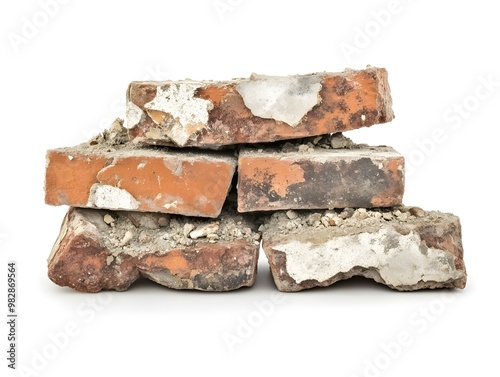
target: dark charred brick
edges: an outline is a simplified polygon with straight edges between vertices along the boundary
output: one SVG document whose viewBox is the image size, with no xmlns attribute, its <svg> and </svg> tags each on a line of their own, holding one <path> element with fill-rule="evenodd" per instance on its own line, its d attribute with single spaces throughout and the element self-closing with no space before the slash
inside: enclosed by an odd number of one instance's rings
<svg viewBox="0 0 500 377">
<path fill-rule="evenodd" d="M 404 190 L 404 158 L 390 147 L 361 147 L 353 149 L 342 149 L 334 150 L 316 149 L 308 153 L 296 152 L 281 153 L 271 149 L 260 152 L 248 149 L 241 151 L 238 166 L 238 208 L 239 212 L 264 211 L 283 209 L 327 209 L 351 207 L 389 207 L 401 204 Z"/>
</svg>

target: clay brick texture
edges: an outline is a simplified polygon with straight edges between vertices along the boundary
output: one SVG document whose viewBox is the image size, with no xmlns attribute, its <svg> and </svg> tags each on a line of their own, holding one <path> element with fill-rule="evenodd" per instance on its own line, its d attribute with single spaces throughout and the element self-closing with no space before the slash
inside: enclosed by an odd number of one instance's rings
<svg viewBox="0 0 500 377">
<path fill-rule="evenodd" d="M 206 291 L 227 291 L 253 285 L 255 281 L 259 248 L 259 235 L 252 230 L 253 224 L 247 222 L 236 213 L 225 214 L 217 221 L 202 220 L 188 217 L 131 212 L 112 212 L 103 210 L 70 208 L 63 222 L 60 234 L 49 257 L 48 272 L 49 278 L 57 285 L 70 287 L 81 292 L 97 292 L 103 290 L 124 291 L 141 276 L 145 277 L 167 287 L 177 289 L 190 289 Z"/>
<path fill-rule="evenodd" d="M 88 142 L 75 147 L 48 150 L 46 158 L 45 198 L 46 204 L 70 206 L 48 261 L 48 276 L 56 284 L 84 292 L 107 290 L 124 291 L 142 276 L 168 288 L 223 292 L 251 286 L 255 283 L 260 246 L 265 252 L 276 287 L 281 291 L 290 292 L 331 285 L 340 280 L 360 275 L 399 291 L 442 288 L 465 288 L 467 278 L 463 254 L 460 219 L 455 215 L 403 206 L 405 158 L 391 147 L 357 145 L 341 133 L 390 121 L 394 118 L 387 71 L 382 68 L 369 67 L 362 70 L 280 77 L 253 75 L 249 78 L 226 81 L 192 81 L 132 82 L 128 87 L 125 121 L 116 120 L 110 128 Z"/>
<path fill-rule="evenodd" d="M 127 95 L 127 111 L 125 125 L 129 130 L 129 136 L 134 140 L 150 144 L 182 146 L 207 147 L 246 143 L 257 143 L 319 135 L 350 130 L 391 121 L 394 117 L 386 69 L 371 67 L 360 71 L 350 70 L 340 73 L 322 73 L 299 76 L 275 77 L 254 75 L 250 78 L 222 82 L 196 81 L 154 82 L 134 82 L 130 84 Z"/>
<path fill-rule="evenodd" d="M 292 152 L 284 153 L 273 150 L 252 150 L 246 149 L 240 152 L 238 166 L 238 208 L 239 212 L 266 211 L 284 209 L 326 209 L 350 207 L 387 207 L 401 204 L 404 191 L 404 157 L 390 147 L 364 147 L 360 146 L 353 149 L 316 149 L 306 152 Z"/>
<path fill-rule="evenodd" d="M 55 205 L 122 210 L 146 211 L 179 214 L 190 216 L 215 217 L 219 215 L 226 198 L 236 166 L 236 157 L 211 153 L 191 153 L 167 150 L 136 148 L 128 145 L 108 149 L 97 146 L 85 146 L 48 150 L 47 157 L 45 188 L 45 200 L 47 204 Z"/>
<path fill-rule="evenodd" d="M 433 211 L 426 212 L 421 209 L 403 207 L 386 211 L 379 209 L 369 210 L 364 209 L 320 212 L 308 211 L 290 213 L 278 212 L 270 216 L 263 227 L 263 248 L 269 262 L 274 281 L 279 290 L 289 292 L 318 287 L 324 287 L 353 276 L 363 276 L 374 280 L 396 290 L 409 291 L 430 288 L 465 288 L 467 274 L 464 263 L 460 221 L 457 216 Z"/>
</svg>

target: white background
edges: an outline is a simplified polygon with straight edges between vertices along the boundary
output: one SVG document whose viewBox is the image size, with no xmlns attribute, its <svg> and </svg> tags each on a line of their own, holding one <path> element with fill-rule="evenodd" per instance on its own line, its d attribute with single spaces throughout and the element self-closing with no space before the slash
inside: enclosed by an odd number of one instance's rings
<svg viewBox="0 0 500 377">
<path fill-rule="evenodd" d="M 139 375 L 246 375 L 397 376 L 477 375 L 497 370 L 498 346 L 489 346 L 486 340 L 499 338 L 497 299 L 498 229 L 498 188 L 493 179 L 497 174 L 500 83 L 499 21 L 492 1 L 402 1 L 395 8 L 390 1 L 271 1 L 267 0 L 139 1 L 62 1 L 47 14 L 36 0 L 27 0 L 0 4 L 1 193 L 0 246 L 1 313 L 6 313 L 7 260 L 16 260 L 18 265 L 18 367 L 24 366 L 25 373 L 7 370 L 7 325 L 0 332 L 0 374 L 44 376 Z M 91 295 L 56 286 L 47 277 L 46 259 L 57 236 L 66 208 L 45 206 L 43 186 L 46 149 L 81 143 L 123 114 L 125 91 L 129 81 L 147 79 L 226 79 L 249 76 L 251 72 L 282 75 L 364 68 L 367 64 L 388 68 L 396 119 L 390 123 L 347 133 L 356 142 L 391 145 L 406 156 L 409 170 L 404 203 L 458 214 L 462 221 L 465 258 L 469 278 L 466 290 L 456 292 L 432 291 L 398 293 L 363 278 L 342 282 L 327 288 L 277 296 L 279 303 L 268 304 L 276 291 L 262 254 L 258 278 L 254 288 L 220 294 L 170 290 L 148 282 L 137 283 L 128 292 Z M 395 347 L 400 332 L 407 335 L 410 341 Z M 224 339 L 231 335 L 242 341 L 230 347 Z M 342 52 L 348 44 L 356 51 L 349 54 Z"/>
</svg>

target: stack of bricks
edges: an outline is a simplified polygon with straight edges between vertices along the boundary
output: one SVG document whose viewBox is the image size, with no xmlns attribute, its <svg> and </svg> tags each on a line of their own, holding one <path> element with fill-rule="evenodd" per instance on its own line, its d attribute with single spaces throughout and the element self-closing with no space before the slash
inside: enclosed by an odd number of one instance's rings
<svg viewBox="0 0 500 377">
<path fill-rule="evenodd" d="M 224 82 L 132 82 L 128 88 L 126 121 L 116 120 L 110 129 L 79 146 L 47 151 L 45 190 L 47 205 L 70 205 L 49 259 L 49 277 L 54 283 L 81 291 L 125 290 L 141 276 L 171 288 L 210 291 L 226 291 L 252 286 L 256 278 L 259 249 L 264 249 L 277 288 L 282 291 L 294 291 L 326 285 L 357 275 L 369 278 L 398 290 L 415 290 L 425 288 L 464 288 L 466 281 L 460 222 L 454 215 L 403 206 L 404 178 L 404 157 L 390 147 L 359 145 L 344 136 L 343 132 L 393 120 L 392 104 L 386 69 L 369 67 L 365 70 L 283 77 L 256 76 Z"/>
</svg>

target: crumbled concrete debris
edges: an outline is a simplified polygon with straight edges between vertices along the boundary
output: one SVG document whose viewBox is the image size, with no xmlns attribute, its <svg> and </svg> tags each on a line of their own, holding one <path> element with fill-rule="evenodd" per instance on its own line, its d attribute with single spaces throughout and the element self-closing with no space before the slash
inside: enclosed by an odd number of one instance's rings
<svg viewBox="0 0 500 377">
<path fill-rule="evenodd" d="M 287 142 L 277 142 L 271 145 L 277 149 L 281 153 L 289 153 L 294 152 L 307 153 L 311 153 L 318 149 L 357 149 L 365 147 L 367 146 L 364 144 L 356 144 L 349 138 L 340 133 L 333 133 L 314 137 L 310 137 L 286 141 Z"/>
<path fill-rule="evenodd" d="M 108 266 L 114 261 L 114 257 L 113 255 L 109 255 L 106 259 L 106 263 Z"/>
<path fill-rule="evenodd" d="M 344 209 L 339 215 L 340 218 L 342 219 L 346 219 L 351 218 L 355 211 L 353 208 L 344 208 Z"/>
<path fill-rule="evenodd" d="M 121 246 L 125 246 L 126 245 L 133 239 L 134 235 L 132 232 L 127 230 L 124 235 L 121 241 Z"/>
<path fill-rule="evenodd" d="M 424 210 L 418 207 L 411 207 L 409 210 L 410 213 L 414 216 L 421 217 L 425 216 L 425 214 Z"/>
<path fill-rule="evenodd" d="M 115 219 L 109 214 L 105 214 L 103 220 L 106 224 L 111 225 L 114 223 Z"/>
<path fill-rule="evenodd" d="M 95 136 L 88 141 L 88 145 L 94 146 L 96 145 L 100 145 L 104 147 L 110 147 L 124 144 L 128 142 L 128 138 L 127 129 L 123 127 L 123 119 L 117 118 L 112 124 L 109 129 L 104 130 L 103 132 Z"/>
<path fill-rule="evenodd" d="M 205 219 L 197 217 L 177 216 L 171 215 L 168 226 L 161 226 L 160 222 L 164 224 L 165 218 L 163 214 L 149 213 L 123 212 L 114 212 L 115 220 L 113 228 L 106 225 L 106 231 L 104 239 L 108 248 L 115 248 L 119 245 L 123 247 L 120 252 L 136 256 L 156 250 L 167 250 L 194 245 L 198 241 L 204 242 L 210 234 L 209 239 L 224 242 L 229 242 L 241 239 L 253 245 L 259 245 L 260 234 L 258 230 L 258 223 L 250 222 L 251 217 L 241 215 L 225 209 L 217 219 Z"/>
<path fill-rule="evenodd" d="M 321 214 L 316 212 L 316 213 L 309 214 L 306 220 L 307 225 L 317 227 L 321 222 L 322 217 Z"/>
<path fill-rule="evenodd" d="M 356 148 L 356 146 L 351 140 L 340 133 L 334 133 L 330 138 L 330 145 L 332 149 L 336 149 L 347 148 L 351 149 L 352 148 Z M 324 147 L 321 144 L 320 147 Z"/>
<path fill-rule="evenodd" d="M 381 220 L 403 224 L 408 223 L 412 224 L 418 222 L 421 216 L 413 215 L 410 211 L 410 207 L 399 206 L 390 208 L 375 208 L 369 209 L 363 208 L 349 209 L 350 216 L 346 217 L 346 209 L 322 210 L 296 210 L 297 217 L 291 222 L 286 211 L 278 211 L 268 216 L 261 216 L 257 221 L 263 224 L 259 227 L 258 231 L 277 235 L 277 237 L 298 232 L 304 232 L 306 238 L 310 229 L 336 228 L 342 232 L 346 229 L 357 230 L 361 230 L 364 228 L 371 228 L 379 224 Z M 426 213 L 424 210 L 425 218 L 432 219 L 440 212 L 432 212 Z M 293 224 L 293 228 L 287 227 L 289 223 Z M 399 216 L 395 214 L 399 212 Z"/>
<path fill-rule="evenodd" d="M 272 274 L 278 289 L 285 291 L 295 291 L 320 286 L 328 286 L 340 280 L 358 275 L 370 278 L 391 288 L 403 291 L 432 288 L 464 288 L 466 281 L 466 272 L 464 263 L 460 221 L 456 216 L 435 211 L 417 211 L 408 207 L 397 207 L 390 209 L 355 209 L 350 217 L 339 217 L 346 210 L 324 211 L 296 211 L 300 215 L 293 222 L 293 228 L 285 212 L 277 212 L 262 220 L 263 248 L 270 263 Z M 320 222 L 315 221 L 319 216 Z"/>
<path fill-rule="evenodd" d="M 307 152 L 311 151 L 311 153 L 314 149 L 309 147 L 308 145 L 301 145 L 298 147 L 298 151 L 301 152 Z"/>
<path fill-rule="evenodd" d="M 140 223 L 140 226 L 150 229 L 158 229 L 159 227 L 159 218 L 157 219 L 155 219 L 150 216 L 142 216 L 139 223 Z"/>
<path fill-rule="evenodd" d="M 191 239 L 196 239 L 206 237 L 210 235 L 217 235 L 217 232 L 219 228 L 219 225 L 214 223 L 215 224 L 208 224 L 200 226 L 199 226 L 188 234 Z M 240 230 L 239 235 L 241 235 L 241 231 Z"/>
<path fill-rule="evenodd" d="M 169 217 L 163 216 L 162 216 L 158 218 L 158 225 L 161 227 L 167 227 L 169 224 Z"/>
<path fill-rule="evenodd" d="M 398 219 L 398 220 L 403 221 L 403 222 L 408 220 L 408 218 L 409 214 L 406 212 L 400 212 L 399 214 L 395 214 Z"/>
<path fill-rule="evenodd" d="M 185 223 L 183 229 L 183 233 L 184 237 L 188 237 L 191 232 L 192 232 L 195 227 L 194 225 L 190 223 Z"/>
<path fill-rule="evenodd" d="M 390 212 L 386 212 L 382 213 L 382 215 L 383 219 L 388 221 L 392 220 L 393 216 Z"/>
<path fill-rule="evenodd" d="M 367 219 L 369 216 L 365 208 L 358 208 L 358 210 L 354 212 L 353 217 L 354 217 L 361 220 Z M 375 215 L 376 213 L 376 218 L 378 218 L 382 215 L 381 214 L 380 212 L 374 212 Z"/>
</svg>

